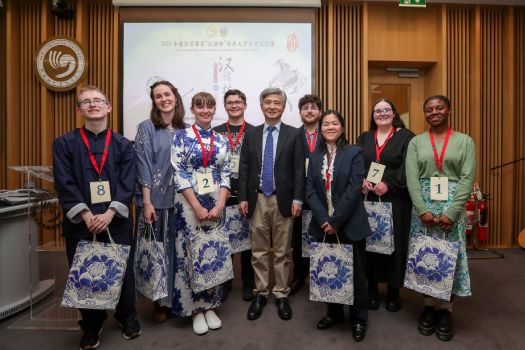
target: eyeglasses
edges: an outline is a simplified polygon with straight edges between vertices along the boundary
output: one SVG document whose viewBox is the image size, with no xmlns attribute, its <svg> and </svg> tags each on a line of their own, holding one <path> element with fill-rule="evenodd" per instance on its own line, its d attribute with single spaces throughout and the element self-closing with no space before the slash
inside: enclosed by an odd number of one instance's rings
<svg viewBox="0 0 525 350">
<path fill-rule="evenodd" d="M 375 115 L 388 114 L 392 112 L 392 109 L 390 108 L 385 108 L 381 109 L 376 109 L 373 111 Z"/>
<path fill-rule="evenodd" d="M 106 102 L 108 101 L 101 99 L 96 98 L 94 99 L 86 99 L 79 102 L 78 105 L 82 107 L 87 107 L 93 104 L 96 106 L 100 107 L 108 103 Z"/>
<path fill-rule="evenodd" d="M 301 107 L 301 111 L 306 111 L 310 110 L 315 111 L 319 111 L 319 108 L 315 105 L 305 105 Z"/>
<path fill-rule="evenodd" d="M 236 100 L 238 101 L 228 101 L 226 102 L 226 106 L 229 107 L 243 105 L 244 103 L 244 101 L 240 100 Z"/>
</svg>

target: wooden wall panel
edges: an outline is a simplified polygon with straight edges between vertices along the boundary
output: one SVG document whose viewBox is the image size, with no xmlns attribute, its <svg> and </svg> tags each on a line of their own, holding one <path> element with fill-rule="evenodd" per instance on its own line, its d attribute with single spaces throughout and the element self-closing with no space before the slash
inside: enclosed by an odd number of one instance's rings
<svg viewBox="0 0 525 350">
<path fill-rule="evenodd" d="M 503 120 L 503 68 L 504 62 L 503 39 L 503 8 L 481 8 L 480 14 L 481 28 L 481 65 L 480 69 L 481 75 L 481 98 L 480 102 L 481 108 L 480 118 L 481 130 L 481 142 L 477 146 L 480 157 L 479 171 L 480 175 L 480 184 L 482 191 L 490 195 L 489 236 L 488 245 L 499 246 L 503 240 L 500 222 L 505 218 L 501 208 L 505 195 L 502 191 L 502 168 L 491 171 L 490 168 L 501 164 L 503 159 L 502 154 L 504 132 L 509 132 L 511 125 L 504 129 Z"/>
<path fill-rule="evenodd" d="M 362 5 L 340 1 L 327 1 L 319 11 L 318 35 L 319 41 L 318 57 L 319 67 L 316 71 L 319 84 L 317 91 L 325 103 L 325 109 L 337 109 L 346 119 L 347 123 L 346 127 L 347 137 L 353 143 L 362 130 L 362 121 L 361 117 L 363 112 L 361 87 L 362 81 Z"/>
<path fill-rule="evenodd" d="M 115 19 L 115 9 L 112 5 L 111 1 L 91 1 L 88 6 L 88 29 L 87 33 L 88 39 L 86 45 L 88 52 L 89 61 L 88 74 L 88 84 L 97 86 L 106 93 L 113 107 L 113 111 L 109 115 L 109 124 L 111 128 L 118 130 L 118 103 L 119 99 L 116 93 L 118 85 L 118 66 L 115 64 L 118 53 L 115 48 L 118 47 L 118 36 L 115 35 L 115 27 L 118 23 Z"/>
<path fill-rule="evenodd" d="M 472 12 L 471 8 L 447 8 L 447 55 L 447 93 L 453 105 L 453 114 L 451 124 L 454 129 L 467 134 L 471 135 L 470 125 L 471 121 L 470 102 L 470 64 L 471 60 L 470 49 L 470 25 Z"/>
<path fill-rule="evenodd" d="M 525 7 L 515 8 L 515 31 L 514 35 L 515 47 L 515 75 L 516 79 L 515 90 L 516 121 L 515 134 L 515 150 L 514 154 L 516 159 L 525 157 L 525 62 Z M 525 160 L 520 160 L 514 168 L 514 182 L 515 186 L 513 202 L 515 203 L 513 214 L 513 225 L 512 244 L 517 244 L 517 236 L 520 231 L 525 228 Z"/>
<path fill-rule="evenodd" d="M 1 7 L 0 10 L 0 189 L 6 188 L 7 184 L 7 129 L 6 98 L 7 100 L 6 91 L 7 87 L 6 70 L 6 18 L 5 7 Z"/>
</svg>

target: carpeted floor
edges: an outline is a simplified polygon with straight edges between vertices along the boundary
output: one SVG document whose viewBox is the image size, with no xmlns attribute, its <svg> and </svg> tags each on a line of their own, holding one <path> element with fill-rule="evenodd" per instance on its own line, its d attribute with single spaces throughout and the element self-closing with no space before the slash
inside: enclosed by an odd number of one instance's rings
<svg viewBox="0 0 525 350">
<path fill-rule="evenodd" d="M 290 299 L 293 310 L 293 318 L 289 321 L 279 320 L 272 296 L 261 317 L 255 321 L 247 321 L 246 314 L 249 303 L 241 300 L 239 282 L 235 281 L 233 289 L 228 300 L 217 312 L 223 322 L 222 329 L 200 336 L 194 335 L 190 320 L 172 320 L 160 325 L 154 323 L 151 319 L 152 308 L 151 303 L 141 298 L 137 304 L 143 333 L 139 338 L 129 341 L 123 339 L 119 328 L 112 318 L 108 319 L 100 338 L 100 349 L 197 349 L 201 350 L 244 349 L 256 350 L 261 349 L 360 349 L 468 349 L 473 350 L 496 349 L 525 349 L 525 251 L 520 249 L 502 249 L 505 259 L 469 260 L 474 296 L 467 298 L 457 298 L 454 305 L 455 337 L 451 342 L 442 342 L 434 336 L 425 337 L 419 334 L 416 328 L 417 319 L 422 308 L 420 295 L 408 290 L 402 290 L 403 309 L 395 314 L 385 311 L 383 302 L 379 311 L 371 311 L 366 338 L 362 343 L 355 343 L 352 339 L 348 322 L 340 324 L 329 330 L 320 331 L 316 329 L 316 323 L 325 313 L 323 304 L 309 301 L 306 287 Z M 77 349 L 81 331 L 9 330 L 9 325 L 28 315 L 27 311 L 0 322 L 0 349 Z"/>
</svg>

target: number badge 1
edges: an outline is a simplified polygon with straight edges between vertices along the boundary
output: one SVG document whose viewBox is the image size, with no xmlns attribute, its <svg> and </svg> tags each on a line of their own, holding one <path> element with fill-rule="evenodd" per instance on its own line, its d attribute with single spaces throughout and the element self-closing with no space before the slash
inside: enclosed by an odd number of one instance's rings
<svg viewBox="0 0 525 350">
<path fill-rule="evenodd" d="M 94 204 L 112 201 L 111 200 L 110 186 L 109 181 L 93 181 L 95 182 L 90 182 L 91 202 L 93 204 Z"/>
<path fill-rule="evenodd" d="M 431 177 L 430 180 L 430 199 L 440 201 L 444 201 L 448 200 L 448 177 Z"/>
<path fill-rule="evenodd" d="M 207 172 L 203 174 L 198 172 L 197 176 L 197 186 L 198 190 L 197 193 L 201 195 L 214 192 L 215 190 L 212 174 L 211 172 Z"/>
<path fill-rule="evenodd" d="M 367 176 L 366 180 L 372 183 L 376 184 L 382 181 L 382 178 L 386 167 L 383 165 L 376 162 L 371 162 L 370 168 Z"/>
</svg>

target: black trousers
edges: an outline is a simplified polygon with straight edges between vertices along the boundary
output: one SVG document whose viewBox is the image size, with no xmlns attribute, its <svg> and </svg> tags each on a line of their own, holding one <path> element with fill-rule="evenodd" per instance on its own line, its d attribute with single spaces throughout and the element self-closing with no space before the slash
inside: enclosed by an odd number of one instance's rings
<svg viewBox="0 0 525 350">
<path fill-rule="evenodd" d="M 133 319 L 136 317 L 135 302 L 136 297 L 135 292 L 135 283 L 133 269 L 133 265 L 135 246 L 134 240 L 132 238 L 131 231 L 126 233 L 112 234 L 113 241 L 119 244 L 130 245 L 131 247 L 123 282 L 120 298 L 115 311 L 114 317 L 118 320 Z M 79 309 L 84 325 L 88 327 L 99 328 L 107 317 L 107 313 L 105 310 Z M 79 239 L 72 239 L 66 238 L 66 252 L 69 265 L 71 266 Z M 97 242 L 110 242 L 107 233 L 97 235 Z"/>
<path fill-rule="evenodd" d="M 366 240 L 364 240 L 353 242 L 346 240 L 340 235 L 341 244 L 353 244 L 354 292 L 354 303 L 350 307 L 350 322 L 354 324 L 359 322 L 366 323 L 368 319 L 368 303 L 367 282 L 365 272 L 366 271 L 365 266 L 366 265 L 365 256 Z M 341 304 L 327 303 L 327 315 L 332 318 L 341 319 L 344 317 L 344 305 Z M 336 243 L 337 241 L 335 235 L 327 235 L 325 242 L 328 243 Z"/>
<path fill-rule="evenodd" d="M 292 244 L 293 250 L 292 254 L 293 266 L 293 280 L 305 280 L 309 275 L 309 258 L 302 258 L 302 215 L 294 220 L 292 235 Z"/>
</svg>

